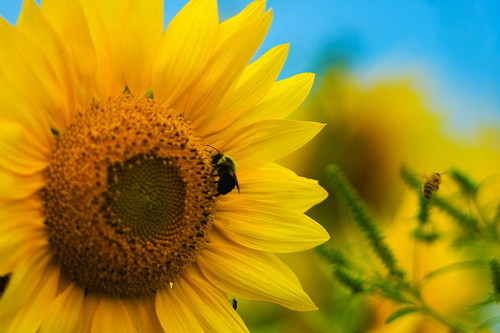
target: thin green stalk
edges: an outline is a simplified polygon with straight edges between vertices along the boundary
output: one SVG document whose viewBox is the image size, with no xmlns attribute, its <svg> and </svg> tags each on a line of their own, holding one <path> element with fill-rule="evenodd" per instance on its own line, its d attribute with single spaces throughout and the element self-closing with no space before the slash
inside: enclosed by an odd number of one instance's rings
<svg viewBox="0 0 500 333">
<path fill-rule="evenodd" d="M 404 277 L 404 273 L 401 269 L 397 267 L 394 255 L 385 242 L 382 233 L 374 219 L 370 214 L 367 207 L 364 204 L 346 178 L 337 166 L 332 165 L 328 167 L 327 172 L 331 183 L 339 198 L 350 211 L 354 219 L 369 241 L 371 246 L 376 254 L 392 276 L 402 279 Z"/>
</svg>

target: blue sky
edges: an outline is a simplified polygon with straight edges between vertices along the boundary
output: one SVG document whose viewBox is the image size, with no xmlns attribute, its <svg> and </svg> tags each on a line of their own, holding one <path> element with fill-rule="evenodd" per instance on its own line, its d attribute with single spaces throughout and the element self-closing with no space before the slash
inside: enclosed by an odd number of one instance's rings
<svg viewBox="0 0 500 333">
<path fill-rule="evenodd" d="M 389 0 L 385 1 L 285 0 L 267 0 L 268 7 L 273 9 L 274 17 L 273 24 L 259 54 L 278 44 L 290 43 L 290 54 L 280 77 L 284 78 L 301 72 L 318 71 L 318 60 L 330 50 L 339 48 L 351 54 L 353 70 L 367 83 L 409 74 L 417 75 L 417 87 L 426 93 L 433 107 L 448 115 L 450 123 L 455 127 L 466 129 L 471 123 L 500 122 L 500 0 L 474 0 L 443 1 L 417 0 L 403 1 Z M 246 6 L 247 0 L 219 0 L 220 20 L 234 16 Z M 0 15 L 14 24 L 20 12 L 22 0 L 0 0 Z M 169 22 L 187 1 L 184 0 L 165 1 L 165 21 Z"/>
</svg>

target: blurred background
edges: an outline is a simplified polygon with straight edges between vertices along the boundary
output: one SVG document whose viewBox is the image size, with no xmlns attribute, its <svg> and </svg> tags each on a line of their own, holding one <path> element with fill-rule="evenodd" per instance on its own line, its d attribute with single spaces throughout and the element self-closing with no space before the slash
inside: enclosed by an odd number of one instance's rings
<svg viewBox="0 0 500 333">
<path fill-rule="evenodd" d="M 270 31 L 256 57 L 278 44 L 290 43 L 290 53 L 279 79 L 303 72 L 316 72 L 316 82 L 309 98 L 290 118 L 328 123 L 325 129 L 305 147 L 279 162 L 303 176 L 316 179 L 331 193 L 325 170 L 332 162 L 340 166 L 377 219 L 402 268 L 416 281 L 427 273 L 450 264 L 472 259 L 487 259 L 500 256 L 499 242 L 457 248 L 453 243 L 457 232 L 446 216 L 432 210 L 432 220 L 442 236 L 438 243 L 416 247 L 411 233 L 417 223 L 418 197 L 408 190 L 398 175 L 403 163 L 420 173 L 422 179 L 434 172 L 443 172 L 455 166 L 482 184 L 478 205 L 481 214 L 487 218 L 495 216 L 500 199 L 500 1 L 403 1 L 267 0 L 267 6 L 273 10 L 274 18 Z M 306 252 L 281 256 L 297 275 L 320 311 L 309 313 L 297 313 L 276 305 L 238 300 L 238 310 L 252 332 L 316 332 L 450 332 L 445 327 L 419 314 L 410 314 L 385 325 L 385 320 L 399 305 L 384 299 L 362 295 L 353 296 L 333 279 L 331 266 L 311 250 Z M 461 270 L 440 276 L 425 285 L 422 291 L 428 303 L 445 314 L 477 325 L 500 314 L 500 307 L 494 304 L 472 311 L 469 306 L 485 300 L 491 289 L 486 270 Z M 349 215 L 336 201 L 335 195 L 331 194 L 326 201 L 308 211 L 309 215 L 325 226 L 333 238 L 327 245 L 343 250 L 352 259 L 376 270 L 372 254 Z M 15 26 L 22 6 L 22 0 L 0 0 L 0 15 Z M 458 197 L 456 185 L 444 174 L 440 192 L 468 211 L 476 209 Z M 248 4 L 245 0 L 219 0 L 220 20 L 234 16 Z M 165 19 L 166 25 L 184 5 L 186 0 L 165 0 Z M 500 321 L 490 323 L 490 331 L 500 332 Z"/>
</svg>

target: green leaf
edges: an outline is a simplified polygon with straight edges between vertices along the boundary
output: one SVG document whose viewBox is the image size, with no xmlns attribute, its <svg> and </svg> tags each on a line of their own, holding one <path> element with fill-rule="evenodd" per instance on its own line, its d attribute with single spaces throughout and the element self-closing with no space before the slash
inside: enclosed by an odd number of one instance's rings
<svg viewBox="0 0 500 333">
<path fill-rule="evenodd" d="M 404 307 L 397 310 L 388 317 L 385 322 L 387 324 L 405 315 L 418 311 L 418 308 L 414 307 Z"/>
</svg>

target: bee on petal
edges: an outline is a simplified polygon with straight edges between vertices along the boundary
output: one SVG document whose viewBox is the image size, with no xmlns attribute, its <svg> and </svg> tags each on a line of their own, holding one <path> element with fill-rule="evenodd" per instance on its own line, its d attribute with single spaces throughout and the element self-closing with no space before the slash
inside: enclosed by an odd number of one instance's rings
<svg viewBox="0 0 500 333">
<path fill-rule="evenodd" d="M 220 178 L 216 181 L 217 187 L 217 192 L 216 196 L 223 194 L 224 195 L 232 191 L 236 186 L 239 194 L 240 190 L 236 175 L 237 165 L 233 158 L 228 155 L 223 154 L 216 148 L 212 146 L 208 146 L 215 149 L 218 153 L 212 157 L 212 163 L 214 168 L 211 173 L 213 176 L 214 172 Z"/>
</svg>

